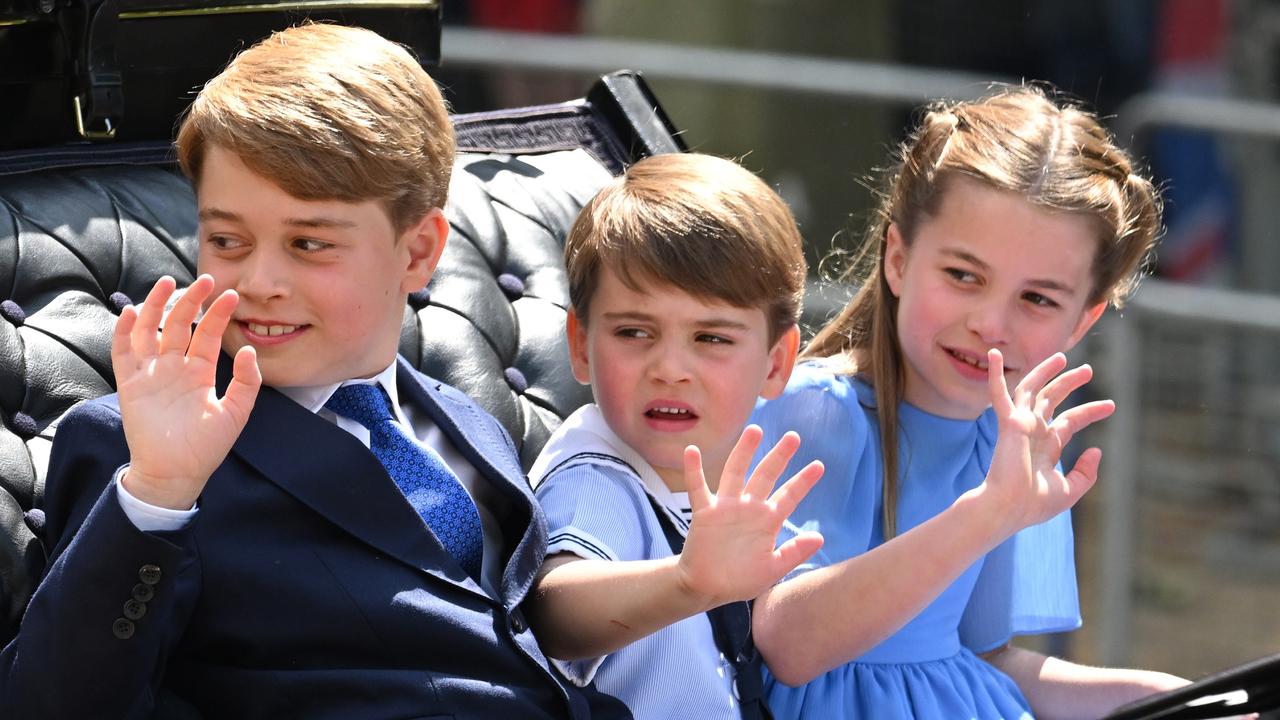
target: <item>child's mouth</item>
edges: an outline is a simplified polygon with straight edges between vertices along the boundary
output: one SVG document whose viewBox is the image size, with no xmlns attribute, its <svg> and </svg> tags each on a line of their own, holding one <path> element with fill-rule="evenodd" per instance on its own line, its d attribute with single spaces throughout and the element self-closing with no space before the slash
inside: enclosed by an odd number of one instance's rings
<svg viewBox="0 0 1280 720">
<path fill-rule="evenodd" d="M 645 413 L 646 416 L 651 418 L 672 420 L 693 419 L 697 417 L 689 410 L 683 408 L 665 407 L 657 407 L 649 409 Z"/>
<path fill-rule="evenodd" d="M 969 365 L 984 372 L 988 369 L 988 363 L 984 357 L 980 357 L 953 349 L 947 348 L 945 351 L 955 359 L 961 362 Z"/>
<path fill-rule="evenodd" d="M 989 365 L 985 354 L 976 354 L 959 349 L 943 347 L 944 351 L 952 360 L 957 368 L 962 374 L 975 380 L 987 380 Z M 1005 366 L 1004 371 L 1005 376 L 1012 376 L 1016 374 L 1016 369 Z"/>
<path fill-rule="evenodd" d="M 251 342 L 258 344 L 268 344 L 288 341 L 307 328 L 307 325 L 280 324 L 255 322 L 242 320 L 238 322 L 245 337 Z"/>
<path fill-rule="evenodd" d="M 650 428 L 660 431 L 680 432 L 689 429 L 698 419 L 698 415 L 690 408 L 681 404 L 659 401 L 649 406 L 643 413 Z"/>
</svg>

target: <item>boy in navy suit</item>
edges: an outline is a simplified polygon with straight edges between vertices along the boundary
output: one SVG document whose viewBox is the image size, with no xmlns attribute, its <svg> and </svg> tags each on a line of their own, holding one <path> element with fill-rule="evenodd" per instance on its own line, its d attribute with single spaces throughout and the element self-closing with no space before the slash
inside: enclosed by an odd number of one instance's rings
<svg viewBox="0 0 1280 720">
<path fill-rule="evenodd" d="M 426 285 L 441 255 L 449 227 L 442 212 L 455 150 L 451 126 L 438 88 L 405 50 L 365 30 L 313 24 L 281 32 L 244 52 L 202 90 L 181 126 L 177 142 L 181 166 L 195 186 L 199 213 L 199 276 L 167 311 L 176 283 L 162 278 L 140 306 L 122 311 L 111 347 L 118 394 L 87 403 L 66 417 L 57 432 L 46 488 L 48 570 L 27 611 L 18 636 L 0 655 L 0 704 L 7 718 L 146 718 L 175 696 L 207 717 L 584 717 L 626 713 L 612 698 L 574 688 L 550 669 L 519 609 L 544 557 L 546 528 L 504 429 L 462 394 L 416 372 L 396 353 L 407 294 Z"/>
</svg>

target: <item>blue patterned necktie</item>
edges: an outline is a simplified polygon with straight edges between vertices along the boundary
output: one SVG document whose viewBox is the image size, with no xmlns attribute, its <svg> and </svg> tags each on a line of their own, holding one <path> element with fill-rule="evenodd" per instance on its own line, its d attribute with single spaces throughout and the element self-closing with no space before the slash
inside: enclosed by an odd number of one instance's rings
<svg viewBox="0 0 1280 720">
<path fill-rule="evenodd" d="M 331 411 L 360 423 L 370 431 L 370 449 L 445 548 L 473 578 L 479 578 L 483 548 L 482 527 L 476 507 L 458 478 L 432 449 L 411 439 L 399 425 L 393 422 L 388 400 L 378 385 L 350 384 L 339 388 L 325 405 Z"/>
</svg>

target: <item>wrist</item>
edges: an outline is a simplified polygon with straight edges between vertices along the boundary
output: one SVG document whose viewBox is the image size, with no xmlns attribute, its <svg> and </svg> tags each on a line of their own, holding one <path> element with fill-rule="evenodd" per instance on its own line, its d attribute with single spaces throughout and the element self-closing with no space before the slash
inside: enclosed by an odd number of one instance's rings
<svg viewBox="0 0 1280 720">
<path fill-rule="evenodd" d="M 161 478 L 139 470 L 133 466 L 129 466 L 119 480 L 123 488 L 137 500 L 156 507 L 180 511 L 190 510 L 195 504 L 200 490 L 193 491 L 189 488 L 196 487 L 197 483 L 171 478 Z"/>
<path fill-rule="evenodd" d="M 718 599 L 715 594 L 703 588 L 695 571 L 687 566 L 682 553 L 673 557 L 676 562 L 672 565 L 675 592 L 679 605 L 678 611 L 680 615 L 687 617 L 713 609 L 724 602 Z"/>
<path fill-rule="evenodd" d="M 988 550 L 993 548 L 1011 536 L 1022 528 L 1017 507 L 1003 499 L 985 483 L 961 495 L 948 510 L 961 518 L 958 522 L 973 533 L 974 538 Z"/>
</svg>

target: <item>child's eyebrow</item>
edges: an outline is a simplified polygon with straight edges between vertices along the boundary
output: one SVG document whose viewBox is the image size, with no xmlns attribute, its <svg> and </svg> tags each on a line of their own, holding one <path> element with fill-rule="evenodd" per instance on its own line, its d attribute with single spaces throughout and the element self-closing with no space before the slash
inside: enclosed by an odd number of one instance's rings
<svg viewBox="0 0 1280 720">
<path fill-rule="evenodd" d="M 281 222 L 286 225 L 295 227 L 316 228 L 347 228 L 356 227 L 357 223 L 351 220 L 322 216 L 295 218 L 285 218 Z M 221 220 L 235 222 L 243 222 L 242 216 L 230 211 L 213 207 L 199 209 L 198 219 L 202 221 L 211 220 Z"/>
<path fill-rule="evenodd" d="M 705 329 L 710 328 L 746 331 L 750 329 L 749 325 L 739 321 L 726 318 L 712 318 L 695 320 L 692 324 L 696 327 Z M 614 322 L 623 322 L 627 321 L 638 322 L 655 322 L 655 315 L 634 311 L 622 311 L 620 312 L 606 312 L 601 315 L 603 319 Z"/>
<path fill-rule="evenodd" d="M 1073 296 L 1077 293 L 1073 286 L 1051 279 L 1033 279 L 1027 284 L 1033 287 L 1041 289 L 1052 290 Z M 941 253 L 971 264 L 984 271 L 990 270 L 990 266 L 976 256 L 964 250 L 948 248 L 942 248 Z"/>
</svg>

